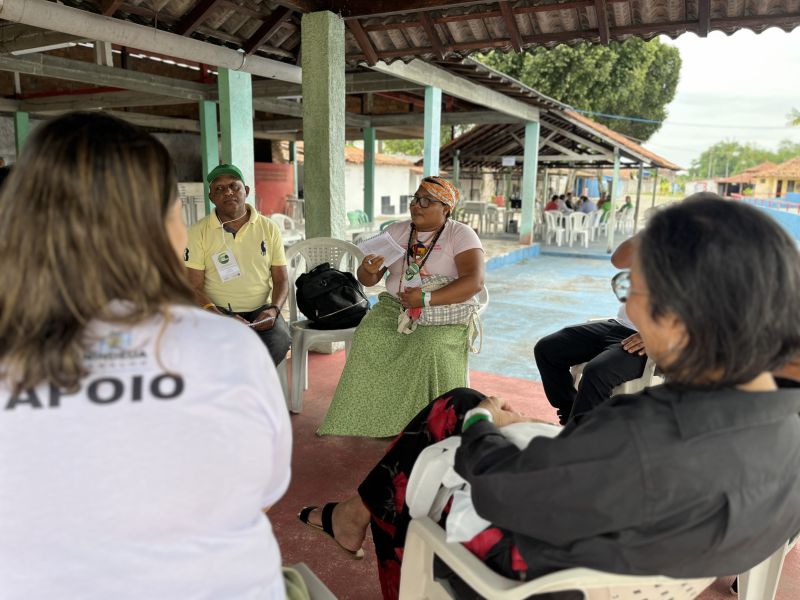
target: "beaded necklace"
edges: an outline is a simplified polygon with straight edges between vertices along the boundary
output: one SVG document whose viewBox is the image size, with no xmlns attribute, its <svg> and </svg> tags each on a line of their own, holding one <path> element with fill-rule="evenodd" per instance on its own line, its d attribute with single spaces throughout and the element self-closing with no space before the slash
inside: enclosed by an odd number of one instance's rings
<svg viewBox="0 0 800 600">
<path fill-rule="evenodd" d="M 412 245 L 412 241 L 416 236 L 416 229 L 413 223 L 411 224 L 405 259 L 406 267 L 405 273 L 398 286 L 398 294 L 401 292 L 403 280 L 410 281 L 417 275 L 418 275 L 434 249 L 435 245 L 448 222 L 446 221 L 438 230 L 426 249 L 424 244 L 420 241 Z M 417 249 L 419 245 L 420 250 L 425 249 L 425 252 L 421 259 L 417 256 Z M 413 257 L 414 262 L 410 261 Z"/>
</svg>

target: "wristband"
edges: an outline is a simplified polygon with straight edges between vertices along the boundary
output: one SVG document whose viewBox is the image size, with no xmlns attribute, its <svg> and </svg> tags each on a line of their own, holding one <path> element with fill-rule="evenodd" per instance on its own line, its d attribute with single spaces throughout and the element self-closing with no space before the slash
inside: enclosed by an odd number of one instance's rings
<svg viewBox="0 0 800 600">
<path fill-rule="evenodd" d="M 217 306 L 212 302 L 204 305 L 201 307 L 205 310 L 208 310 L 209 308 Z"/>
<path fill-rule="evenodd" d="M 491 413 L 486 409 L 477 407 L 465 412 L 464 419 L 462 426 L 462 433 L 467 430 L 470 426 L 479 421 L 485 420 L 491 423 L 493 420 Z"/>
<path fill-rule="evenodd" d="M 424 291 L 422 294 L 423 306 L 426 307 L 431 307 L 432 292 L 427 293 L 427 295 Z"/>
</svg>

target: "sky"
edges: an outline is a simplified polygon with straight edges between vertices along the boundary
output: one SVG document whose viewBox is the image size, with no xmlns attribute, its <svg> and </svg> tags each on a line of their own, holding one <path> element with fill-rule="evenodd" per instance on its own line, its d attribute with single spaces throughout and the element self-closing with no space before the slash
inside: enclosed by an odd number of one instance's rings
<svg viewBox="0 0 800 600">
<path fill-rule="evenodd" d="M 679 49 L 683 63 L 675 97 L 668 107 L 668 117 L 661 129 L 649 139 L 645 147 L 686 168 L 708 147 L 719 141 L 734 140 L 743 143 L 751 142 L 774 151 L 782 138 L 800 142 L 800 127 L 788 127 L 786 115 L 793 107 L 800 110 L 800 27 L 789 33 L 773 28 L 759 34 L 743 29 L 730 36 L 714 31 L 705 40 L 687 32 L 674 41 L 662 36 L 662 41 Z"/>
</svg>

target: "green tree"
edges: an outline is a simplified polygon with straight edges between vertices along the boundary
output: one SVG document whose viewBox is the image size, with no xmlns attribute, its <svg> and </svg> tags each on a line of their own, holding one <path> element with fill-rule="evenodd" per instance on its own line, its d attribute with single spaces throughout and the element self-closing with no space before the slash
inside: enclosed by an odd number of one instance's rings
<svg viewBox="0 0 800 600">
<path fill-rule="evenodd" d="M 607 46 L 584 43 L 571 46 L 562 44 L 551 49 L 539 48 L 529 52 L 517 54 L 493 52 L 477 59 L 486 64 L 559 101 L 582 110 L 639 118 L 657 122 L 653 123 L 592 117 L 619 132 L 644 141 L 657 132 L 667 115 L 666 107 L 674 97 L 680 73 L 681 59 L 678 49 L 664 44 L 657 39 L 646 42 L 638 38 L 632 38 L 621 43 L 613 41 Z"/>
<path fill-rule="evenodd" d="M 792 108 L 790 112 L 787 114 L 787 118 L 789 121 L 789 125 L 796 126 L 800 126 L 800 110 L 796 109 L 797 108 Z"/>
<path fill-rule="evenodd" d="M 424 143 L 421 139 L 402 139 L 400 140 L 388 140 L 383 142 L 383 152 L 389 154 L 402 154 L 412 156 L 423 156 Z M 455 129 L 456 137 L 471 129 L 471 125 L 458 125 L 453 128 L 449 126 L 442 126 L 440 129 L 440 143 L 443 145 L 451 141 L 453 129 Z"/>
<path fill-rule="evenodd" d="M 768 150 L 751 143 L 744 144 L 730 140 L 725 140 L 717 143 L 707 149 L 697 158 L 693 160 L 689 172 L 690 177 L 722 177 L 740 173 L 746 169 L 768 161 L 775 163 L 780 163 L 800 155 L 800 143 L 789 140 L 782 140 L 774 151 Z"/>
</svg>

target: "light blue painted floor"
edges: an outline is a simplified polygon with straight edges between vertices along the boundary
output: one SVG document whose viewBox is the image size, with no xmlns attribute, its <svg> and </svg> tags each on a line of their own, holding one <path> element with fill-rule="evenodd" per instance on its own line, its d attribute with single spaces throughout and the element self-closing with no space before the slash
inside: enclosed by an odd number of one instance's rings
<svg viewBox="0 0 800 600">
<path fill-rule="evenodd" d="M 486 274 L 486 284 L 490 294 L 489 306 L 482 316 L 484 337 L 481 354 L 470 356 L 470 369 L 512 377 L 539 381 L 540 377 L 533 358 L 533 347 L 538 339 L 565 326 L 583 322 L 591 318 L 615 317 L 620 305 L 611 291 L 610 279 L 617 271 L 608 260 L 588 259 L 569 257 L 540 256 L 494 270 Z"/>
</svg>

